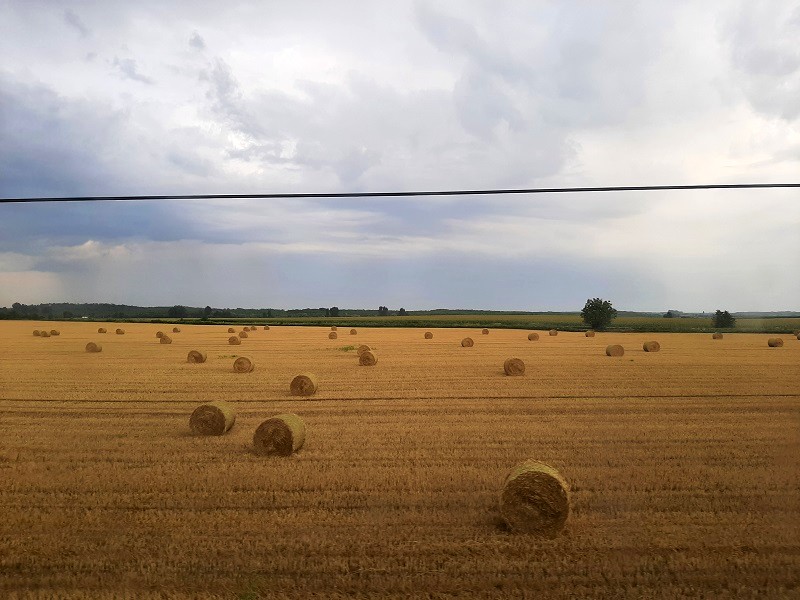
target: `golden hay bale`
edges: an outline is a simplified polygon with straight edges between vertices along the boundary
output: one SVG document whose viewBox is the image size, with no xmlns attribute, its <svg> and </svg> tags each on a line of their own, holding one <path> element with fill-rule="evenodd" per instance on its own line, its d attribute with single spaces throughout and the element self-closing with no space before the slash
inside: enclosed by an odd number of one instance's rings
<svg viewBox="0 0 800 600">
<path fill-rule="evenodd" d="M 539 334 L 534 332 L 532 332 L 528 334 L 527 339 L 530 341 L 535 341 L 539 340 Z"/>
<path fill-rule="evenodd" d="M 165 334 L 160 338 L 159 339 L 161 344 L 171 344 L 172 342 L 172 338 Z"/>
<path fill-rule="evenodd" d="M 549 335 L 552 336 L 556 336 L 558 335 L 558 331 L 556 329 L 553 329 L 549 330 Z"/>
<path fill-rule="evenodd" d="M 521 359 L 517 358 L 508 358 L 504 363 L 504 371 L 506 375 L 511 376 L 519 376 L 524 375 L 525 371 L 525 364 Z"/>
<path fill-rule="evenodd" d="M 433 337 L 433 333 L 431 332 L 426 332 L 424 335 L 424 339 L 432 339 Z"/>
<path fill-rule="evenodd" d="M 660 346 L 659 342 L 655 341 L 652 341 L 643 343 L 643 350 L 646 352 L 657 352 L 660 350 Z"/>
<path fill-rule="evenodd" d="M 337 333 L 335 331 L 331 331 L 328 335 L 329 339 L 337 339 L 338 337 Z"/>
<path fill-rule="evenodd" d="M 229 337 L 228 342 L 231 345 L 241 345 L 241 339 L 237 336 L 233 336 Z"/>
<path fill-rule="evenodd" d="M 44 330 L 40 332 L 40 337 L 44 337 L 48 338 L 50 337 L 50 333 L 47 331 Z"/>
<path fill-rule="evenodd" d="M 99 344 L 92 342 L 88 342 L 85 347 L 85 351 L 93 353 L 102 351 L 102 346 Z"/>
<path fill-rule="evenodd" d="M 800 340 L 800 334 L 798 334 L 797 337 L 798 340 Z"/>
<path fill-rule="evenodd" d="M 461 344 L 462 347 L 472 347 L 474 346 L 474 342 L 471 337 L 467 337 L 462 339 Z"/>
<path fill-rule="evenodd" d="M 368 350 L 359 354 L 359 366 L 372 366 L 376 365 L 378 359 L 374 352 Z"/>
<path fill-rule="evenodd" d="M 248 332 L 250 331 L 250 327 L 246 326 L 244 327 L 243 327 L 242 331 L 244 332 Z"/>
<path fill-rule="evenodd" d="M 60 335 L 60 331 L 54 329 L 50 331 L 50 335 L 53 336 L 58 336 Z"/>
<path fill-rule="evenodd" d="M 241 338 L 247 338 L 249 337 L 247 332 L 243 331 L 242 331 L 237 335 Z"/>
<path fill-rule="evenodd" d="M 595 337 L 595 331 L 591 330 L 587 330 L 585 333 L 585 337 Z"/>
<path fill-rule="evenodd" d="M 162 338 L 165 334 L 161 331 L 159 331 L 155 334 L 156 338 Z"/>
<path fill-rule="evenodd" d="M 569 515 L 570 493 L 568 484 L 553 466 L 534 460 L 527 460 L 515 467 L 506 478 L 500 498 L 500 514 L 508 526 L 512 531 L 537 535 L 543 537 L 554 538 L 561 532 Z"/>
<path fill-rule="evenodd" d="M 624 355 L 624 348 L 620 345 L 609 345 L 606 349 L 606 355 L 610 357 L 620 357 Z"/>
<path fill-rule="evenodd" d="M 229 333 L 235 333 L 235 329 L 233 327 L 229 327 L 227 331 Z"/>
<path fill-rule="evenodd" d="M 349 335 L 357 335 L 357 330 L 355 329 L 351 329 L 349 333 L 351 334 Z"/>
<path fill-rule="evenodd" d="M 782 347 L 784 343 L 782 339 L 780 338 L 770 338 L 768 341 L 768 346 L 771 347 Z"/>
<path fill-rule="evenodd" d="M 102 333 L 103 334 L 107 332 L 106 328 L 101 327 L 99 328 L 98 329 L 98 333 Z"/>
<path fill-rule="evenodd" d="M 178 327 L 173 327 L 172 332 L 174 333 L 178 333 L 182 330 Z"/>
<path fill-rule="evenodd" d="M 292 396 L 311 396 L 317 391 L 318 383 L 316 375 L 310 373 L 306 373 L 295 376 L 290 384 L 290 391 Z"/>
<path fill-rule="evenodd" d="M 330 330 L 333 331 L 337 331 L 337 326 L 331 326 Z"/>
<path fill-rule="evenodd" d="M 359 356 L 363 353 L 371 350 L 370 346 L 363 344 L 357 348 L 357 355 Z"/>
<path fill-rule="evenodd" d="M 723 339 L 723 334 L 718 332 L 714 332 L 712 336 L 712 339 Z"/>
<path fill-rule="evenodd" d="M 270 327 L 267 325 L 266 325 L 262 328 L 265 330 L 270 330 Z"/>
<path fill-rule="evenodd" d="M 233 405 L 225 401 L 214 401 L 197 407 L 193 412 L 190 418 L 190 427 L 193 433 L 197 435 L 222 435 L 233 427 L 236 419 L 236 412 Z"/>
<path fill-rule="evenodd" d="M 489 330 L 485 328 L 481 330 L 483 335 L 487 335 L 489 334 Z"/>
<path fill-rule="evenodd" d="M 255 452 L 259 455 L 271 455 L 288 456 L 302 447 L 305 440 L 306 430 L 305 425 L 300 417 L 292 413 L 284 413 L 271 418 L 261 423 L 254 433 L 253 442 Z"/>
<path fill-rule="evenodd" d="M 246 357 L 241 356 L 237 358 L 234 362 L 233 367 L 234 372 L 239 373 L 248 373 L 253 371 L 255 366 L 253 361 Z"/>
<path fill-rule="evenodd" d="M 187 362 L 192 363 L 205 363 L 207 359 L 206 353 L 201 351 L 195 350 L 190 350 L 187 357 Z"/>
<path fill-rule="evenodd" d="M 125 334 L 125 333 L 124 329 L 118 328 L 117 328 L 115 332 L 117 335 L 121 335 Z"/>
<path fill-rule="evenodd" d="M 33 336 L 40 337 L 41 335 L 41 331 L 39 330 L 34 330 L 33 332 Z"/>
</svg>

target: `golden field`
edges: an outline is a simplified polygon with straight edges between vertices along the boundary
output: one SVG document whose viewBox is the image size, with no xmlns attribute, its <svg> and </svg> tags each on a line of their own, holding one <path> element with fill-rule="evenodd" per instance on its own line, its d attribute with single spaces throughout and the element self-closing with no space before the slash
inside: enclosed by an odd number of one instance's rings
<svg viewBox="0 0 800 600">
<path fill-rule="evenodd" d="M 106 324 L 109 334 L 96 334 L 99 323 L 5 322 L 0 323 L 0 538 L 0 596 L 12 598 L 144 598 L 469 597 L 492 598 L 557 597 L 799 597 L 800 586 L 800 340 L 783 334 L 784 348 L 767 348 L 767 334 L 726 334 L 722 341 L 705 334 L 562 333 L 529 342 L 523 330 L 433 329 L 434 339 L 424 340 L 422 329 L 339 329 L 337 340 L 328 339 L 329 328 L 260 327 L 238 346 L 228 345 L 227 326 L 182 326 L 170 345 L 159 345 L 153 324 Z M 553 464 L 570 484 L 572 510 L 563 533 L 555 541 L 508 533 L 498 517 L 497 498 L 508 470 L 528 457 Z M 307 444 L 291 458 L 257 457 L 250 449 L 254 430 L 265 418 L 292 411 L 306 420 Z M 223 398 L 235 403 L 239 413 L 233 429 L 223 437 L 192 437 L 188 417 L 199 403 Z M 288 395 L 291 378 L 305 371 L 319 378 L 318 394 L 301 400 Z M 360 367 L 353 346 L 369 344 L 379 358 L 376 367 Z M 503 360 L 512 356 L 525 360 L 524 377 L 504 377 Z M 233 373 L 236 356 L 249 356 L 257 365 L 251 374 Z M 192 348 L 208 353 L 204 365 L 185 362 Z M 59 329 L 62 335 L 45 339 L 32 336 L 33 329 Z M 624 358 L 604 356 L 608 344 L 624 345 Z M 642 342 L 659 340 L 661 352 L 643 353 Z M 83 351 L 89 340 L 103 344 L 100 354 Z M 459 346 L 465 335 L 476 341 L 472 349 Z"/>
</svg>

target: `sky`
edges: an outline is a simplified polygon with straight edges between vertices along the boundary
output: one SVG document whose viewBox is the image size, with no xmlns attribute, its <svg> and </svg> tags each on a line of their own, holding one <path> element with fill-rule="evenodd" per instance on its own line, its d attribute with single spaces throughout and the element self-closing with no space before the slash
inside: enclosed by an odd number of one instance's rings
<svg viewBox="0 0 800 600">
<path fill-rule="evenodd" d="M 173 194 L 340 192 L 730 183 L 800 182 L 800 3 L 795 1 L 530 1 L 214 2 L 64 2 L 0 0 L 0 197 Z M 579 310 L 588 298 L 603 297 L 623 311 L 800 310 L 800 190 L 676 191 L 426 198 L 151 201 L 96 203 L 0 204 L 0 306 L 61 301 L 228 307 L 475 308 L 498 310 Z"/>
</svg>

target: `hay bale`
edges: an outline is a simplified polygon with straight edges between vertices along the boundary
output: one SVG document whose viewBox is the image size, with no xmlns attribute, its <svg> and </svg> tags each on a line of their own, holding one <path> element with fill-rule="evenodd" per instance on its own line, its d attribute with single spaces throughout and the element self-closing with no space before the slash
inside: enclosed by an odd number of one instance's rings
<svg viewBox="0 0 800 600">
<path fill-rule="evenodd" d="M 118 335 L 124 335 L 125 333 L 124 329 L 118 328 L 117 328 L 115 332 Z"/>
<path fill-rule="evenodd" d="M 504 363 L 504 371 L 506 375 L 511 376 L 519 376 L 524 375 L 525 371 L 525 366 L 524 361 L 518 358 L 508 358 Z"/>
<path fill-rule="evenodd" d="M 550 330 L 549 331 L 549 336 L 556 336 L 558 335 L 558 331 L 556 329 L 552 329 Z"/>
<path fill-rule="evenodd" d="M 50 335 L 53 336 L 58 336 L 60 335 L 60 331 L 54 329 L 50 331 Z"/>
<path fill-rule="evenodd" d="M 39 330 L 34 330 L 33 332 L 33 336 L 40 337 L 41 335 L 41 331 Z"/>
<path fill-rule="evenodd" d="M 333 331 L 337 331 L 337 326 L 331 326 L 330 330 Z"/>
<path fill-rule="evenodd" d="M 377 357 L 372 350 L 367 350 L 359 354 L 359 366 L 372 366 L 376 365 L 377 361 Z"/>
<path fill-rule="evenodd" d="M 482 335 L 487 335 L 489 334 L 489 330 L 485 328 L 483 329 L 482 330 Z"/>
<path fill-rule="evenodd" d="M 357 330 L 355 329 L 351 329 L 349 333 L 351 334 L 349 335 L 357 335 Z"/>
<path fill-rule="evenodd" d="M 624 348 L 620 345 L 609 345 L 606 349 L 606 355 L 610 357 L 620 357 L 624 355 Z"/>
<path fill-rule="evenodd" d="M 530 341 L 535 341 L 539 340 L 539 334 L 534 332 L 532 332 L 528 334 L 527 339 Z"/>
<path fill-rule="evenodd" d="M 570 496 L 569 485 L 553 466 L 534 460 L 527 460 L 515 467 L 506 478 L 500 498 L 500 514 L 508 526 L 512 531 L 537 535 L 543 537 L 554 538 L 562 531 L 568 517 Z"/>
<path fill-rule="evenodd" d="M 50 333 L 47 331 L 44 330 L 40 332 L 40 337 L 48 338 L 50 337 Z"/>
<path fill-rule="evenodd" d="M 243 327 L 242 331 L 244 332 L 248 332 L 250 331 L 250 327 L 246 326 L 244 327 Z"/>
<path fill-rule="evenodd" d="M 472 347 L 474 346 L 474 342 L 471 337 L 467 337 L 462 339 L 461 344 L 462 347 Z"/>
<path fill-rule="evenodd" d="M 192 363 L 205 363 L 207 359 L 206 353 L 201 351 L 195 350 L 190 350 L 187 357 L 187 362 Z"/>
<path fill-rule="evenodd" d="M 165 334 L 161 331 L 159 331 L 155 334 L 156 338 L 162 338 Z"/>
<path fill-rule="evenodd" d="M 338 337 L 337 333 L 334 331 L 332 331 L 328 334 L 328 338 L 331 339 L 337 339 Z"/>
<path fill-rule="evenodd" d="M 652 341 L 643 343 L 643 350 L 646 352 L 657 352 L 660 350 L 660 346 L 659 342 L 655 341 Z"/>
<path fill-rule="evenodd" d="M 172 332 L 174 333 L 178 333 L 182 330 L 180 328 L 176 326 L 177 327 L 173 327 Z"/>
<path fill-rule="evenodd" d="M 233 427 L 236 419 L 236 412 L 233 405 L 225 401 L 214 401 L 197 407 L 193 412 L 190 418 L 190 427 L 193 433 L 197 435 L 222 435 Z"/>
<path fill-rule="evenodd" d="M 229 337 L 228 342 L 231 345 L 241 345 L 241 339 L 237 336 L 233 336 Z"/>
<path fill-rule="evenodd" d="M 108 332 L 107 331 L 106 328 L 102 327 L 98 328 L 98 333 L 104 334 Z"/>
<path fill-rule="evenodd" d="M 424 339 L 432 339 L 433 337 L 433 333 L 431 332 L 426 332 L 424 335 Z"/>
<path fill-rule="evenodd" d="M 172 342 L 172 338 L 171 338 L 167 335 L 163 335 L 160 339 L 160 343 L 163 344 L 171 344 Z"/>
<path fill-rule="evenodd" d="M 270 327 L 266 325 L 262 328 L 265 330 L 270 330 Z"/>
<path fill-rule="evenodd" d="M 290 393 L 294 396 L 311 396 L 317 391 L 318 383 L 316 376 L 310 373 L 306 373 L 295 376 L 290 384 Z"/>
<path fill-rule="evenodd" d="M 363 344 L 357 348 L 357 354 L 359 357 L 362 353 L 366 352 L 371 351 L 371 350 L 370 346 Z"/>
<path fill-rule="evenodd" d="M 242 331 L 237 335 L 241 338 L 248 338 L 248 333 L 244 331 Z"/>
<path fill-rule="evenodd" d="M 587 330 L 585 333 L 585 337 L 595 337 L 595 331 L 591 330 Z"/>
<path fill-rule="evenodd" d="M 306 432 L 305 424 L 300 417 L 292 413 L 284 413 L 271 418 L 261 423 L 254 433 L 253 442 L 255 453 L 262 456 L 271 455 L 288 456 L 300 449 L 304 444 Z"/>
<path fill-rule="evenodd" d="M 235 333 L 235 328 L 231 327 L 230 326 L 227 330 L 228 333 Z"/>
<path fill-rule="evenodd" d="M 798 340 L 800 340 L 800 334 L 798 334 L 797 337 Z"/>
<path fill-rule="evenodd" d="M 723 334 L 719 332 L 716 332 L 712 334 L 712 339 L 716 340 L 717 339 L 723 339 Z"/>
<path fill-rule="evenodd" d="M 85 349 L 86 352 L 94 353 L 103 351 L 102 350 L 102 346 L 99 344 L 92 342 L 90 342 L 86 344 Z"/>
<path fill-rule="evenodd" d="M 251 359 L 242 356 L 237 358 L 234 362 L 233 367 L 234 372 L 239 373 L 248 373 L 254 371 L 254 363 Z"/>
<path fill-rule="evenodd" d="M 782 339 L 780 338 L 770 338 L 768 341 L 768 346 L 771 347 L 782 347 L 784 343 Z"/>
</svg>

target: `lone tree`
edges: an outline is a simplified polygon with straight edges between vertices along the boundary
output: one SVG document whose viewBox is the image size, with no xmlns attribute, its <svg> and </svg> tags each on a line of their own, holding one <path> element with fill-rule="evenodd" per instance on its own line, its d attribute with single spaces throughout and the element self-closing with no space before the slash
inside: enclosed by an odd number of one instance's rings
<svg viewBox="0 0 800 600">
<path fill-rule="evenodd" d="M 602 330 L 608 326 L 616 316 L 617 312 L 609 301 L 598 298 L 588 299 L 584 307 L 581 311 L 582 320 L 594 329 Z"/>
<path fill-rule="evenodd" d="M 713 324 L 715 328 L 731 328 L 735 326 L 735 319 L 727 310 L 725 311 L 716 310 L 713 319 Z"/>
</svg>

